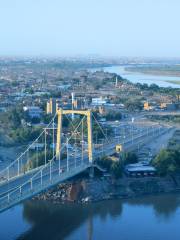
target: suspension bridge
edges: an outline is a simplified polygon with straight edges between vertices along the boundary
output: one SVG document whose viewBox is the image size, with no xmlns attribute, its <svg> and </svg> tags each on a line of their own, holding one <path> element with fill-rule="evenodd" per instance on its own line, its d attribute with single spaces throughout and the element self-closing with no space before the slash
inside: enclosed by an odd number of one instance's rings
<svg viewBox="0 0 180 240">
<path fill-rule="evenodd" d="M 30 144 L 24 152 L 8 166 L 0 172 L 0 212 L 4 211 L 9 208 L 46 190 L 57 184 L 67 180 L 89 169 L 91 174 L 93 174 L 93 169 L 96 168 L 102 169 L 96 164 L 96 159 L 115 153 L 117 144 L 121 144 L 123 151 L 131 151 L 135 149 L 156 137 L 163 134 L 168 130 L 160 126 L 153 128 L 148 127 L 142 131 L 135 134 L 127 134 L 125 139 L 121 137 L 116 137 L 112 136 L 108 138 L 101 125 L 96 119 L 91 110 L 68 110 L 58 109 L 56 114 L 51 121 L 42 131 L 40 135 L 36 138 L 34 142 Z M 66 131 L 63 131 L 63 117 L 66 117 L 70 123 L 70 132 Z M 75 114 L 80 115 L 79 121 L 75 124 L 70 120 L 69 115 L 73 115 Z M 101 142 L 94 143 L 94 128 L 101 136 Z"/>
</svg>

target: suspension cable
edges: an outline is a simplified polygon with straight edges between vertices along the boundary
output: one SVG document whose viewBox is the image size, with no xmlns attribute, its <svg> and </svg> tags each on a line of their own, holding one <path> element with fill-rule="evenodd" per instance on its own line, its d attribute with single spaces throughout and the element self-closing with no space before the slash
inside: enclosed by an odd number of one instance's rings
<svg viewBox="0 0 180 240">
<path fill-rule="evenodd" d="M 19 162 L 19 161 L 21 158 L 22 157 L 28 152 L 31 148 L 39 139 L 44 133 L 45 132 L 45 128 L 40 134 L 27 148 L 23 153 L 21 153 L 19 157 L 12 162 L 4 169 L 0 171 L 0 175 L 7 170 L 17 162 Z M 55 115 L 47 126 L 48 127 L 51 125 L 57 114 L 55 114 Z"/>
<path fill-rule="evenodd" d="M 103 129 L 95 117 L 93 113 L 92 114 L 92 115 L 94 119 L 98 125 L 101 131 L 108 142 L 109 143 L 110 143 L 109 139 L 108 139 L 106 134 L 105 134 Z"/>
</svg>

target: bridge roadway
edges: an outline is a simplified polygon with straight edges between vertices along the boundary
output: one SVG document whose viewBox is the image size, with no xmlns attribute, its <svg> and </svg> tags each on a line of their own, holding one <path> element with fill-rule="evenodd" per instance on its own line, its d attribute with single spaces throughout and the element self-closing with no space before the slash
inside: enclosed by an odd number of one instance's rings
<svg viewBox="0 0 180 240">
<path fill-rule="evenodd" d="M 44 166 L 35 172 L 31 173 L 23 174 L 8 181 L 1 183 L 0 188 L 0 212 L 26 199 L 30 198 L 35 195 L 47 189 L 76 175 L 84 171 L 93 165 L 88 160 L 88 155 L 84 155 L 83 161 L 79 156 L 78 158 L 70 157 L 68 162 L 65 158 L 65 160 L 61 160 L 61 164 L 59 167 L 59 161 L 54 161 L 46 166 Z M 153 138 L 163 134 L 170 129 L 162 129 L 159 131 L 150 130 L 147 137 L 147 133 L 138 135 L 133 138 L 135 139 L 128 139 L 123 143 L 123 147 L 125 151 L 132 150 L 136 149 L 138 145 L 145 144 L 145 142 L 152 140 Z M 103 145 L 102 149 L 94 151 L 93 155 L 95 160 L 96 159 L 103 156 L 114 154 L 115 150 L 115 146 L 120 142 L 116 139 L 109 144 Z"/>
</svg>

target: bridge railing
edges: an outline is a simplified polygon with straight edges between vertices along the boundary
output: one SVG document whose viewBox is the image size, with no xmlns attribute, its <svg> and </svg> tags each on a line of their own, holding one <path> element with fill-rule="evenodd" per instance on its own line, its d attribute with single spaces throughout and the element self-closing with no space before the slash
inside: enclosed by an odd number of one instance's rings
<svg viewBox="0 0 180 240">
<path fill-rule="evenodd" d="M 29 169 L 27 166 L 27 165 L 30 161 L 32 157 L 30 153 L 32 152 L 32 149 L 36 149 L 38 152 L 38 148 L 42 138 L 46 139 L 47 131 L 48 128 L 49 130 L 52 124 L 53 126 L 52 131 L 54 128 L 54 122 L 56 115 L 55 115 L 47 126 L 43 130 L 37 138 L 30 144 L 29 145 L 24 152 L 21 153 L 19 157 L 18 157 L 6 167 L 2 170 L 0 172 L 0 184 L 5 181 L 8 181 L 14 178 L 29 172 L 35 172 L 36 170 L 40 170 L 38 166 L 33 169 Z M 42 151 L 43 151 L 45 156 L 44 163 L 45 164 L 47 163 L 46 158 L 47 147 L 47 143 L 45 142 L 46 143 L 42 144 L 44 147 Z M 39 156 L 37 151 L 37 153 L 37 163 Z"/>
<path fill-rule="evenodd" d="M 29 197 L 36 193 L 40 190 L 44 190 L 52 185 L 56 182 L 60 181 L 63 175 L 65 180 L 65 178 L 67 178 L 72 175 L 74 171 L 78 173 L 78 169 L 84 168 L 88 166 L 89 164 L 88 157 L 84 154 L 82 154 L 82 158 L 80 158 L 76 155 L 72 158 L 67 155 L 67 159 L 60 159 L 61 154 L 59 154 L 59 159 L 56 159 L 56 155 L 44 165 L 36 172 L 26 181 L 22 184 L 21 184 L 5 195 L 0 198 L 0 211 L 6 207 L 11 206 L 16 203 L 16 202 Z M 68 148 L 68 144 L 69 143 L 65 144 L 61 147 L 60 152 L 61 153 L 65 147 Z M 69 140 L 71 139 L 73 135 L 69 136 Z"/>
<path fill-rule="evenodd" d="M 86 169 L 89 165 L 88 157 L 85 157 L 83 160 L 78 158 L 77 157 L 76 162 L 70 161 L 68 165 L 67 162 L 62 163 L 62 167 L 61 165 L 59 169 L 59 163 L 53 159 L 37 173 L 34 176 L 11 192 L 0 198 L 0 211 L 21 201 L 35 195 L 36 194 L 61 181 L 67 179 L 75 174 L 79 173 L 82 170 Z"/>
</svg>

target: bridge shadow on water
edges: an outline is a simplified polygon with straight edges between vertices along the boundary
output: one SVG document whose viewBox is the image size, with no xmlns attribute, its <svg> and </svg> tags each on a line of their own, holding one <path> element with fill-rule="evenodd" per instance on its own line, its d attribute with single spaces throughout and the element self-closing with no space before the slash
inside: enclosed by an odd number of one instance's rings
<svg viewBox="0 0 180 240">
<path fill-rule="evenodd" d="M 93 218 L 99 217 L 102 223 L 105 222 L 108 217 L 112 219 L 121 218 L 123 211 L 124 207 L 131 207 L 135 206 L 140 208 L 140 215 L 142 210 L 147 207 L 151 207 L 153 210 L 156 217 L 165 220 L 170 218 L 175 213 L 177 209 L 180 205 L 180 195 L 176 194 L 171 194 L 167 195 L 164 195 L 152 197 L 143 197 L 134 199 L 118 200 L 112 200 L 95 203 L 85 204 L 85 205 L 73 203 L 74 204 L 53 204 L 48 202 L 36 201 L 28 201 L 24 204 L 24 208 L 23 215 L 25 220 L 31 224 L 31 227 L 29 231 L 21 235 L 18 239 L 25 240 L 31 240 L 42 239 L 44 240 L 63 239 L 69 236 L 84 223 L 88 224 L 87 225 L 87 239 L 92 240 L 93 230 Z"/>
<path fill-rule="evenodd" d="M 86 205 L 78 204 L 52 204 L 47 202 L 37 201 L 29 201 L 24 204 L 24 210 L 23 215 L 26 220 L 33 226 L 26 234 L 20 236 L 19 239 L 25 239 L 29 240 L 40 239 L 46 240 L 55 239 L 63 239 L 66 237 L 85 222 L 88 221 L 88 226 L 89 236 L 93 230 L 92 220 L 95 216 L 99 216 L 103 222 L 108 216 L 115 217 L 120 216 L 122 211 L 122 204 L 118 201 L 110 201 L 95 203 Z M 88 239 L 91 239 L 90 235 Z"/>
</svg>

